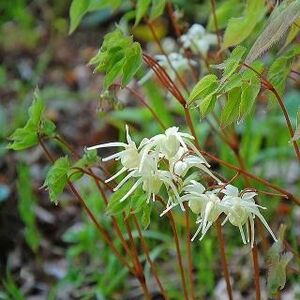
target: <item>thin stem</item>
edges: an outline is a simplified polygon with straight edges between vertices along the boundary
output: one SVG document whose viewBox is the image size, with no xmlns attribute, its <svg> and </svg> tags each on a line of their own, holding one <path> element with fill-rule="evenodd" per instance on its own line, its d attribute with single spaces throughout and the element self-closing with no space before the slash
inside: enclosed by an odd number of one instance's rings
<svg viewBox="0 0 300 300">
<path fill-rule="evenodd" d="M 269 89 L 275 96 L 280 106 L 285 118 L 288 129 L 290 133 L 291 138 L 295 137 L 294 136 L 294 132 L 289 116 L 286 108 L 284 103 L 282 99 L 275 88 L 272 85 Z M 300 152 L 299 147 L 296 140 L 292 140 L 293 145 L 298 159 L 300 162 Z"/>
<path fill-rule="evenodd" d="M 168 212 L 168 216 L 170 221 L 171 228 L 172 226 L 173 235 L 175 243 L 177 255 L 178 263 L 180 271 L 184 294 L 185 299 L 187 300 L 189 299 L 188 294 L 185 277 L 183 265 L 181 252 L 180 247 L 179 240 L 176 228 L 175 222 L 173 216 L 171 212 Z"/>
<path fill-rule="evenodd" d="M 192 254 L 191 239 L 190 228 L 189 209 L 187 203 L 185 203 L 185 211 L 186 231 L 186 239 L 187 251 L 188 261 L 189 277 L 191 292 L 191 296 L 193 300 L 197 299 L 196 298 L 195 287 L 193 277 L 193 269 Z"/>
<path fill-rule="evenodd" d="M 282 98 L 281 97 L 272 83 L 270 83 L 267 79 L 263 77 L 263 75 L 258 72 L 253 68 L 247 64 L 243 63 L 241 64 L 249 69 L 250 69 L 258 75 L 261 80 L 262 84 L 264 85 L 266 89 L 273 93 L 278 102 L 281 109 L 284 115 L 286 122 L 286 124 L 290 133 L 291 138 L 295 137 L 294 136 L 294 131 L 286 108 Z M 298 159 L 300 162 L 300 152 L 299 147 L 296 141 L 292 139 L 293 145 Z"/>
<path fill-rule="evenodd" d="M 181 279 L 183 287 L 185 300 L 189 300 L 188 295 L 187 288 L 185 278 L 183 265 L 181 252 L 180 247 L 179 239 L 178 236 L 175 223 L 172 212 L 170 210 L 167 214 L 173 233 L 173 235 L 175 243 L 177 255 L 177 259 L 180 271 Z M 157 195 L 156 198 L 165 208 L 165 204 L 163 200 L 160 196 Z"/>
<path fill-rule="evenodd" d="M 167 9 L 169 17 L 170 17 L 171 23 L 174 29 L 178 41 L 181 35 L 181 31 L 177 23 L 177 20 L 176 20 L 173 7 L 172 2 L 169 1 L 167 4 Z M 186 58 L 188 59 L 188 63 L 192 73 L 193 79 L 196 81 L 198 81 L 198 77 L 197 73 L 195 69 L 192 65 L 190 60 L 189 57 L 187 49 L 182 47 L 182 43 L 179 41 L 180 42 L 180 46 L 184 53 Z"/>
<path fill-rule="evenodd" d="M 219 243 L 221 260 L 224 276 L 226 284 L 227 292 L 229 299 L 229 300 L 233 300 L 232 289 L 230 281 L 230 277 L 229 273 L 228 266 L 226 258 L 225 249 L 225 244 L 223 235 L 221 227 L 220 221 L 218 218 L 216 221 L 216 228 L 218 241 Z"/>
<path fill-rule="evenodd" d="M 196 133 L 191 117 L 189 109 L 185 107 L 184 109 L 186 121 L 188 126 L 189 127 L 192 134 L 195 139 L 195 144 L 198 150 L 200 151 L 201 149 L 199 142 L 199 138 L 198 140 Z"/>
<path fill-rule="evenodd" d="M 145 106 L 150 112 L 153 116 L 154 118 L 162 128 L 163 129 L 164 129 L 165 131 L 166 127 L 160 119 L 158 115 L 156 113 L 143 98 L 141 95 L 140 95 L 133 89 L 128 86 L 123 86 L 120 84 L 115 83 L 115 84 L 112 85 L 112 87 L 118 87 L 127 89 L 127 90 L 135 96 L 137 100 Z"/>
<path fill-rule="evenodd" d="M 103 189 L 99 183 L 99 181 L 107 187 L 112 191 L 112 187 L 111 187 L 102 180 L 99 180 L 100 178 L 94 174 L 93 170 L 90 168 L 88 168 L 88 172 L 81 168 L 78 168 L 80 171 L 92 177 L 104 201 L 106 206 L 108 205 L 108 200 L 106 195 Z M 112 218 L 113 225 L 118 237 L 119 237 L 123 247 L 128 255 L 130 256 L 130 251 L 126 241 L 125 241 L 124 237 L 116 220 L 114 216 L 110 217 Z M 56 139 L 68 148 L 71 153 L 78 158 L 80 158 L 80 156 L 71 146 L 68 142 L 64 140 L 61 136 L 58 135 L 54 137 Z"/>
<path fill-rule="evenodd" d="M 98 231 L 104 240 L 108 245 L 122 264 L 126 266 L 129 270 L 130 272 L 134 274 L 134 272 L 131 267 L 127 262 L 121 255 L 114 245 L 111 241 L 111 239 L 108 233 L 97 220 L 93 213 L 92 212 L 88 207 L 83 199 L 77 191 L 75 187 L 69 179 L 68 181 L 68 186 L 69 188 L 76 197 L 82 207 L 96 227 Z M 39 142 L 48 159 L 53 163 L 55 162 L 55 161 L 51 154 L 48 150 L 41 137 L 39 136 L 38 135 Z"/>
<path fill-rule="evenodd" d="M 88 207 L 85 202 L 76 189 L 73 184 L 69 181 L 68 180 L 68 185 L 73 194 L 75 195 L 78 200 L 85 211 L 86 212 L 101 234 L 103 238 L 117 257 L 118 257 L 121 262 L 131 270 L 131 267 L 127 262 L 121 255 L 115 247 L 113 243 L 111 238 L 108 233 L 100 224 L 96 219 L 96 218 L 92 212 Z"/>
<path fill-rule="evenodd" d="M 229 168 L 237 171 L 241 173 L 241 174 L 245 174 L 246 176 L 255 180 L 273 189 L 287 196 L 290 200 L 294 201 L 297 205 L 300 205 L 300 199 L 299 199 L 289 192 L 273 184 L 262 178 L 240 168 L 217 157 L 207 152 L 203 151 L 201 151 L 202 154 L 207 157 Z"/>
<path fill-rule="evenodd" d="M 135 271 L 136 276 L 140 283 L 144 292 L 144 295 L 147 300 L 151 300 L 150 292 L 149 291 L 146 282 L 144 274 L 144 270 L 142 265 L 139 259 L 138 251 L 133 238 L 132 232 L 128 218 L 124 220 L 126 226 L 129 237 L 130 244 L 131 248 L 132 255 L 133 255 Z"/>
<path fill-rule="evenodd" d="M 258 256 L 258 252 L 256 243 L 254 242 L 252 249 L 251 248 L 253 261 L 254 273 L 255 277 L 254 278 L 255 284 L 255 288 L 256 300 L 260 300 L 261 298 L 260 288 L 259 271 Z"/>
<path fill-rule="evenodd" d="M 147 260 L 149 264 L 154 277 L 157 283 L 159 288 L 162 295 L 166 300 L 169 299 L 165 291 L 159 278 L 158 271 L 157 273 L 156 267 L 150 256 L 149 248 L 148 247 L 143 236 L 141 228 L 135 215 L 133 215 L 133 219 L 138 232 L 139 237 L 141 241 L 141 244 Z"/>
<path fill-rule="evenodd" d="M 262 241 L 263 249 L 266 255 L 269 247 L 269 245 L 268 241 L 264 232 L 264 229 L 261 223 L 259 222 L 257 223 L 258 227 L 258 231 L 261 237 Z M 241 168 L 241 169 L 246 170 L 245 164 L 243 159 L 240 154 L 239 150 L 235 151 L 234 152 L 236 157 L 238 161 Z M 252 186 L 249 179 L 244 173 L 243 176 L 245 183 L 247 186 L 248 187 Z M 259 204 L 257 200 L 255 201 Z M 255 283 L 256 285 L 256 282 Z"/>
<path fill-rule="evenodd" d="M 216 5 L 215 0 L 210 0 L 211 8 L 212 6 L 212 11 L 214 22 L 215 30 L 217 35 L 218 45 L 219 49 L 221 49 L 221 41 L 219 32 L 218 23 L 216 15 Z"/>
<path fill-rule="evenodd" d="M 153 26 L 151 22 L 147 21 L 147 24 L 152 34 L 154 39 L 160 50 L 165 56 L 171 68 L 174 72 L 176 76 L 176 77 L 182 86 L 185 90 L 187 93 L 188 91 L 188 90 L 186 85 L 180 76 L 175 68 L 172 64 L 169 58 L 169 57 L 163 48 L 161 44 Z"/>
<path fill-rule="evenodd" d="M 123 247 L 128 255 L 130 256 L 131 253 L 128 245 L 123 235 L 115 217 L 113 216 L 111 216 L 112 222 L 118 237 L 119 237 L 120 240 Z M 103 189 L 100 184 L 96 178 L 93 178 L 94 181 L 104 201 L 106 206 L 108 205 L 108 200 L 106 195 Z M 91 172 L 93 175 L 92 169 Z"/>
</svg>

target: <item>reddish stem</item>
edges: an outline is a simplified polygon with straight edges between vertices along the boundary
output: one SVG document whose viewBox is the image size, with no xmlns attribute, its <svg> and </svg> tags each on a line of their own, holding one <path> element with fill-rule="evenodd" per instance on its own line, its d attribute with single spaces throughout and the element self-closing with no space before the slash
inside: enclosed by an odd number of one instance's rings
<svg viewBox="0 0 300 300">
<path fill-rule="evenodd" d="M 259 270 L 258 257 L 258 253 L 256 244 L 255 241 L 252 250 L 251 248 L 252 252 L 253 264 L 254 269 L 254 273 L 255 277 L 254 276 L 255 286 L 256 300 L 260 300 L 261 298 L 260 287 Z"/>
<path fill-rule="evenodd" d="M 220 254 L 223 271 L 226 284 L 227 292 L 229 299 L 229 300 L 233 300 L 232 289 L 230 281 L 230 277 L 228 267 L 225 251 L 225 244 L 221 226 L 220 221 L 218 218 L 216 221 L 216 225 L 217 237 L 219 242 L 220 250 Z"/>
</svg>

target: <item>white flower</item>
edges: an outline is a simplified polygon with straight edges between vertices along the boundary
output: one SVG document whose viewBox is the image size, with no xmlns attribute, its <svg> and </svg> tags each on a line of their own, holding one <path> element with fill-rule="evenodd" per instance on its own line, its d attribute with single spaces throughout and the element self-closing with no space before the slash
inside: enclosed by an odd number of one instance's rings
<svg viewBox="0 0 300 300">
<path fill-rule="evenodd" d="M 239 190 L 235 187 L 231 185 L 227 185 L 221 192 L 225 194 L 224 198 L 222 200 L 222 204 L 224 207 L 224 211 L 227 216 L 226 217 L 222 224 L 223 225 L 228 221 L 233 225 L 239 227 L 239 228 L 243 243 L 245 244 L 250 242 L 252 248 L 254 243 L 254 218 L 257 216 L 264 225 L 271 235 L 276 242 L 277 240 L 271 229 L 262 215 L 258 208 L 265 209 L 267 208 L 260 206 L 256 204 L 253 198 L 257 195 L 255 192 L 244 192 L 239 195 Z M 243 227 L 246 224 L 247 237 L 246 239 Z M 250 224 L 251 237 L 250 237 L 248 225 L 248 220 Z"/>
<path fill-rule="evenodd" d="M 191 26 L 191 27 L 186 34 L 185 34 L 180 37 L 180 41 L 182 42 L 183 48 L 189 48 L 195 54 L 199 54 L 199 53 L 205 57 L 206 57 L 208 51 L 210 47 L 217 44 L 217 35 L 208 33 L 206 33 L 205 29 L 202 25 L 198 24 L 195 24 Z"/>
<path fill-rule="evenodd" d="M 194 167 L 199 169 L 214 179 L 219 183 L 221 182 L 209 169 L 210 166 L 203 156 L 200 153 L 196 155 L 191 155 L 189 154 L 185 156 L 182 156 L 182 158 L 172 163 L 173 170 L 176 175 L 184 177 L 187 173 L 190 168 Z"/>
<path fill-rule="evenodd" d="M 140 156 L 137 148 L 135 143 L 131 138 L 129 134 L 129 130 L 127 124 L 126 127 L 126 135 L 127 143 L 121 142 L 111 142 L 103 144 L 96 145 L 91 147 L 88 147 L 87 150 L 91 150 L 100 148 L 117 147 L 124 147 L 124 150 L 118 152 L 114 154 L 102 159 L 102 161 L 108 161 L 112 159 L 119 160 L 120 160 L 122 165 L 123 165 L 123 168 L 114 175 L 105 181 L 108 182 L 116 178 L 123 173 L 129 169 L 131 169 L 138 168 L 140 161 Z"/>
<path fill-rule="evenodd" d="M 200 240 L 202 240 L 208 230 L 212 225 L 218 218 L 223 211 L 223 207 L 222 206 L 221 201 L 214 191 L 206 191 L 204 194 L 190 195 L 191 199 L 189 203 L 190 208 L 197 212 L 199 211 L 199 215 L 196 222 L 199 226 L 196 232 L 192 238 L 192 242 L 201 230 L 201 234 Z"/>
<path fill-rule="evenodd" d="M 175 81 L 176 77 L 176 73 L 175 73 L 174 69 L 179 73 L 185 72 L 185 71 L 189 70 L 190 66 L 189 64 L 196 65 L 196 62 L 188 59 L 181 54 L 173 52 L 168 55 L 168 57 L 165 55 L 155 55 L 155 59 L 156 59 L 160 66 L 164 68 L 166 72 L 173 81 Z M 151 70 L 143 76 L 139 81 L 139 85 L 142 85 L 153 76 L 154 72 Z M 171 62 L 172 68 L 170 65 Z"/>
<path fill-rule="evenodd" d="M 162 157 L 164 157 L 169 160 L 170 159 L 177 154 L 181 146 L 185 151 L 188 151 L 188 146 L 194 145 L 189 141 L 195 138 L 189 134 L 180 132 L 178 127 L 171 127 L 166 129 L 164 134 L 159 134 L 144 142 L 142 149 L 142 154 L 140 164 L 140 171 L 143 166 L 145 158 L 148 154 L 150 150 L 155 150 Z"/>
</svg>

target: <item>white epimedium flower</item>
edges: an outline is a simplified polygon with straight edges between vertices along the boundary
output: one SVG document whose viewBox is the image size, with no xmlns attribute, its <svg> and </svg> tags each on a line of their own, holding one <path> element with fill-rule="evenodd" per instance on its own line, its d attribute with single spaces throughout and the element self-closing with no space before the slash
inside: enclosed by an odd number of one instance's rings
<svg viewBox="0 0 300 300">
<path fill-rule="evenodd" d="M 191 240 L 193 241 L 197 236 L 201 232 L 200 240 L 202 240 L 208 230 L 223 212 L 223 207 L 220 199 L 217 195 L 215 191 L 211 191 L 201 192 L 200 187 L 198 187 L 198 193 L 196 189 L 188 194 L 184 195 L 182 200 L 189 200 L 189 206 L 193 212 L 199 215 L 196 222 L 199 226 L 197 230 Z"/>
<path fill-rule="evenodd" d="M 200 170 L 208 175 L 215 180 L 220 184 L 221 183 L 220 179 L 219 179 L 209 170 L 210 166 L 203 156 L 200 153 L 196 155 L 192 155 L 187 152 L 186 155 L 182 155 L 179 159 L 170 161 L 170 167 L 174 174 L 178 176 L 183 177 L 187 174 L 188 170 L 192 168 L 196 168 Z"/>
<path fill-rule="evenodd" d="M 217 35 L 208 33 L 207 34 L 205 29 L 202 25 L 198 24 L 193 24 L 190 28 L 187 32 L 187 33 L 181 36 L 180 38 L 183 48 L 187 49 L 189 48 L 195 54 L 200 54 L 206 57 L 208 51 L 211 46 L 217 45 Z"/>
<path fill-rule="evenodd" d="M 168 56 L 160 54 L 161 55 L 155 55 L 155 58 L 159 65 L 164 68 L 166 72 L 173 81 L 177 80 L 176 79 L 176 72 L 180 74 L 184 72 L 189 70 L 190 66 L 191 65 L 196 66 L 196 62 L 185 57 L 182 54 L 173 52 L 173 53 L 168 54 Z M 142 85 L 153 76 L 154 72 L 151 70 L 145 74 L 139 81 L 139 85 Z M 174 68 L 176 71 L 175 73 Z"/>
<path fill-rule="evenodd" d="M 263 207 L 256 204 L 254 198 L 257 194 L 254 192 L 247 192 L 247 191 L 240 193 L 238 189 L 232 185 L 228 185 L 222 190 L 219 191 L 226 195 L 222 198 L 222 203 L 226 217 L 222 224 L 223 225 L 228 221 L 233 225 L 239 228 L 243 243 L 245 244 L 250 242 L 252 248 L 253 247 L 254 241 L 254 220 L 257 216 L 269 232 L 274 240 L 277 241 L 275 236 L 268 224 L 258 209 L 267 209 Z M 246 230 L 247 236 L 245 236 L 243 226 L 246 226 Z M 250 224 L 250 232 L 249 234 L 248 220 Z"/>
<path fill-rule="evenodd" d="M 135 142 L 131 139 L 128 126 L 126 124 L 126 135 L 127 143 L 121 142 L 111 142 L 88 147 L 87 150 L 99 149 L 99 148 L 122 147 L 125 149 L 102 159 L 103 162 L 108 161 L 113 159 L 116 160 L 120 160 L 122 165 L 123 166 L 121 170 L 119 171 L 114 175 L 105 181 L 108 182 L 116 178 L 120 175 L 126 171 L 130 169 L 134 169 L 139 167 L 140 159 L 140 155 L 136 146 Z"/>
<path fill-rule="evenodd" d="M 142 167 L 146 156 L 148 155 L 149 151 L 153 150 L 157 153 L 163 158 L 164 156 L 168 160 L 172 159 L 178 152 L 181 146 L 185 151 L 188 151 L 188 147 L 195 147 L 191 141 L 189 141 L 194 139 L 194 137 L 187 133 L 179 132 L 179 127 L 171 127 L 166 129 L 164 134 L 159 134 L 155 136 L 148 140 L 145 140 L 141 148 L 143 149 L 141 151 L 142 155 L 140 165 L 140 171 Z"/>
</svg>

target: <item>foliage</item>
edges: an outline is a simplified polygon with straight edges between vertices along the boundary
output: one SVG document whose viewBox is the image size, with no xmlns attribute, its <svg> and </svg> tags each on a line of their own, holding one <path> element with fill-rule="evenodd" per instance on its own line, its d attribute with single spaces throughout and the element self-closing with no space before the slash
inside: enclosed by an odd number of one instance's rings
<svg viewBox="0 0 300 300">
<path fill-rule="evenodd" d="M 19 165 L 18 172 L 18 176 L 19 176 L 17 184 L 18 192 L 19 199 L 18 208 L 21 218 L 25 225 L 25 229 L 24 233 L 26 241 L 33 251 L 37 252 L 39 245 L 41 239 L 38 227 L 37 228 L 35 210 L 37 200 L 32 191 L 31 187 L 30 168 L 26 165 Z"/>
<path fill-rule="evenodd" d="M 243 17 L 237 18 L 233 18 L 229 19 L 224 35 L 224 39 L 222 47 L 225 49 L 230 47 L 235 46 L 243 42 L 251 33 L 254 29 L 257 24 L 261 21 L 266 11 L 265 5 L 263 0 L 249 0 L 245 9 Z"/>
<path fill-rule="evenodd" d="M 55 129 L 55 125 L 50 120 L 46 119 L 43 115 L 44 109 L 45 109 L 44 104 L 37 89 L 34 94 L 34 99 L 29 109 L 28 113 L 29 117 L 24 127 L 16 129 L 14 133 L 10 137 L 11 143 L 7 147 L 14 150 L 21 150 L 32 147 L 38 143 L 39 135 L 53 136 Z"/>
<path fill-rule="evenodd" d="M 251 48 L 245 60 L 246 63 L 251 63 L 259 57 L 282 38 L 283 35 L 287 32 L 290 27 L 297 19 L 300 15 L 300 1 L 294 1 L 286 6 L 287 2 L 284 2 L 273 11 L 269 19 L 269 22 L 257 39 Z"/>
<path fill-rule="evenodd" d="M 134 132 L 135 142 L 126 132 L 127 143 L 117 141 L 112 147 L 125 147 L 120 152 L 113 150 L 112 162 L 99 158 L 104 154 L 111 155 L 106 145 L 99 145 L 99 156 L 96 150 L 78 149 L 87 141 L 94 141 L 98 136 L 80 140 L 75 147 L 67 147 L 63 137 L 57 134 L 55 125 L 50 120 L 40 93 L 47 96 L 48 88 L 35 92 L 25 126 L 19 127 L 20 118 L 10 127 L 18 127 L 10 137 L 8 149 L 23 150 L 41 144 L 51 164 L 48 170 L 43 187 L 48 190 L 50 199 L 56 205 L 67 184 L 79 200 L 88 216 L 76 216 L 76 226 L 68 228 L 62 239 L 68 245 L 67 252 L 68 269 L 65 275 L 53 289 L 48 299 L 56 299 L 67 286 L 81 299 L 116 299 L 127 296 L 126 278 L 135 276 L 140 283 L 145 278 L 146 285 L 155 277 L 151 260 L 156 267 L 169 297 L 173 299 L 192 298 L 191 275 L 197 285 L 196 297 L 212 297 L 220 278 L 219 261 L 227 259 L 231 273 L 236 272 L 231 265 L 238 247 L 242 247 L 233 231 L 225 229 L 226 245 L 225 257 L 218 255 L 223 243 L 213 230 L 208 234 L 208 229 L 216 220 L 230 223 L 239 228 L 244 243 L 254 243 L 254 236 L 250 238 L 248 222 L 252 223 L 255 214 L 273 234 L 266 221 L 275 229 L 278 224 L 277 215 L 290 227 L 294 206 L 285 202 L 299 200 L 289 191 L 298 191 L 295 181 L 290 182 L 288 165 L 297 164 L 291 144 L 299 139 L 299 111 L 296 125 L 298 88 L 291 80 L 298 82 L 297 59 L 299 48 L 295 41 L 299 31 L 299 1 L 285 1 L 273 7 L 261 0 L 240 0 L 218 1 L 216 11 L 212 5 L 171 1 L 166 11 L 166 1 L 147 0 L 129 1 L 73 0 L 70 9 L 70 33 L 75 31 L 89 13 L 97 21 L 101 13 L 108 14 L 118 24 L 106 34 L 98 52 L 90 61 L 96 72 L 103 73 L 103 90 L 108 96 L 98 122 L 91 127 L 108 124 L 123 133 L 124 123 Z M 30 172 L 27 166 L 20 164 L 17 181 L 20 216 L 25 225 L 25 238 L 32 250 L 37 251 L 40 238 L 34 211 L 36 200 L 31 187 Z M 285 271 L 293 255 L 284 252 L 284 239 L 281 233 L 280 238 L 268 251 L 268 289 L 271 297 L 284 287 L 288 279 L 292 282 L 294 275 Z M 25 299 L 9 273 L 3 284 L 7 294 L 16 299 Z M 190 43 L 182 43 L 183 32 L 189 38 L 186 20 L 189 12 L 191 19 L 201 20 Z M 189 264 L 189 240 L 195 231 L 208 236 L 204 241 L 191 243 L 192 268 Z M 181 265 L 188 284 L 187 295 L 183 296 L 185 283 L 170 258 L 176 258 L 180 269 Z M 95 94 L 86 95 L 86 89 L 78 93 L 68 92 L 68 98 L 95 99 Z M 279 96 L 279 106 L 267 106 L 267 102 L 274 97 L 274 90 Z M 123 167 L 112 179 L 106 179 L 117 163 Z M 250 268 L 252 256 L 244 260 L 250 249 L 241 254 L 243 264 Z M 5 87 L 9 70 L 3 69 L 0 85 Z M 107 136 L 100 130 L 100 142 L 113 140 L 110 131 Z M 143 85 L 138 81 L 145 73 L 154 75 Z M 205 186 L 205 193 L 199 192 L 193 183 L 201 181 Z M 182 211 L 177 210 L 176 191 L 188 206 L 180 202 Z M 54 87 L 52 92 L 57 98 L 66 96 Z M 165 41 L 159 33 L 162 26 L 164 32 L 171 33 Z M 186 60 L 183 69 L 181 60 L 171 59 L 173 54 Z M 190 225 L 185 218 L 187 209 L 197 215 L 189 215 Z M 150 33 L 147 45 L 138 41 Z M 46 60 L 41 69 L 46 71 L 50 60 Z M 178 280 L 167 280 L 172 271 Z M 291 235 L 285 238 L 295 244 L 295 236 Z M 197 44 L 203 51 L 194 51 L 193 43 Z M 8 118 L 0 116 L 0 124 L 5 124 Z M 168 17 L 172 17 L 170 28 L 165 25 Z M 288 213 L 280 213 L 283 206 L 288 206 Z M 247 242 L 243 233 L 243 225 L 247 228 Z M 120 256 L 133 268 L 129 271 Z M 41 73 L 30 84 L 36 84 Z M 281 45 L 280 40 L 285 34 L 286 38 Z M 179 153 L 185 145 L 187 152 Z M 56 104 L 48 102 L 52 110 Z M 234 290 L 242 286 L 234 283 Z M 237 193 L 230 193 L 235 186 Z M 289 120 L 291 128 L 285 128 Z M 138 181 L 135 191 L 130 192 Z M 23 116 L 23 105 L 19 112 Z M 221 193 L 223 200 L 218 202 Z M 101 29 L 106 30 L 106 23 Z"/>
<path fill-rule="evenodd" d="M 133 41 L 132 37 L 127 37 L 123 34 L 121 30 L 117 29 L 115 31 L 108 33 L 105 37 L 102 45 L 98 53 L 90 62 L 91 65 L 95 65 L 95 71 L 104 72 L 106 73 L 103 84 L 105 89 L 111 86 L 115 79 L 120 76 L 122 77 L 122 85 L 126 85 L 132 78 L 141 66 L 142 52 L 141 47 L 139 43 Z"/>
<path fill-rule="evenodd" d="M 289 252 L 282 253 L 284 248 L 283 243 L 284 240 L 285 226 L 281 226 L 279 234 L 279 240 L 272 245 L 268 252 L 268 261 L 269 265 L 268 280 L 268 291 L 271 297 L 275 295 L 279 289 L 283 289 L 285 285 L 286 281 L 286 269 L 288 264 L 293 257 L 293 253 Z"/>
<path fill-rule="evenodd" d="M 49 196 L 51 201 L 53 201 L 56 205 L 58 202 L 58 197 L 63 191 L 68 181 L 68 173 L 70 170 L 70 164 L 69 160 L 67 156 L 57 159 L 55 162 L 48 172 L 44 183 L 43 186 L 45 188 L 49 191 Z"/>
</svg>

